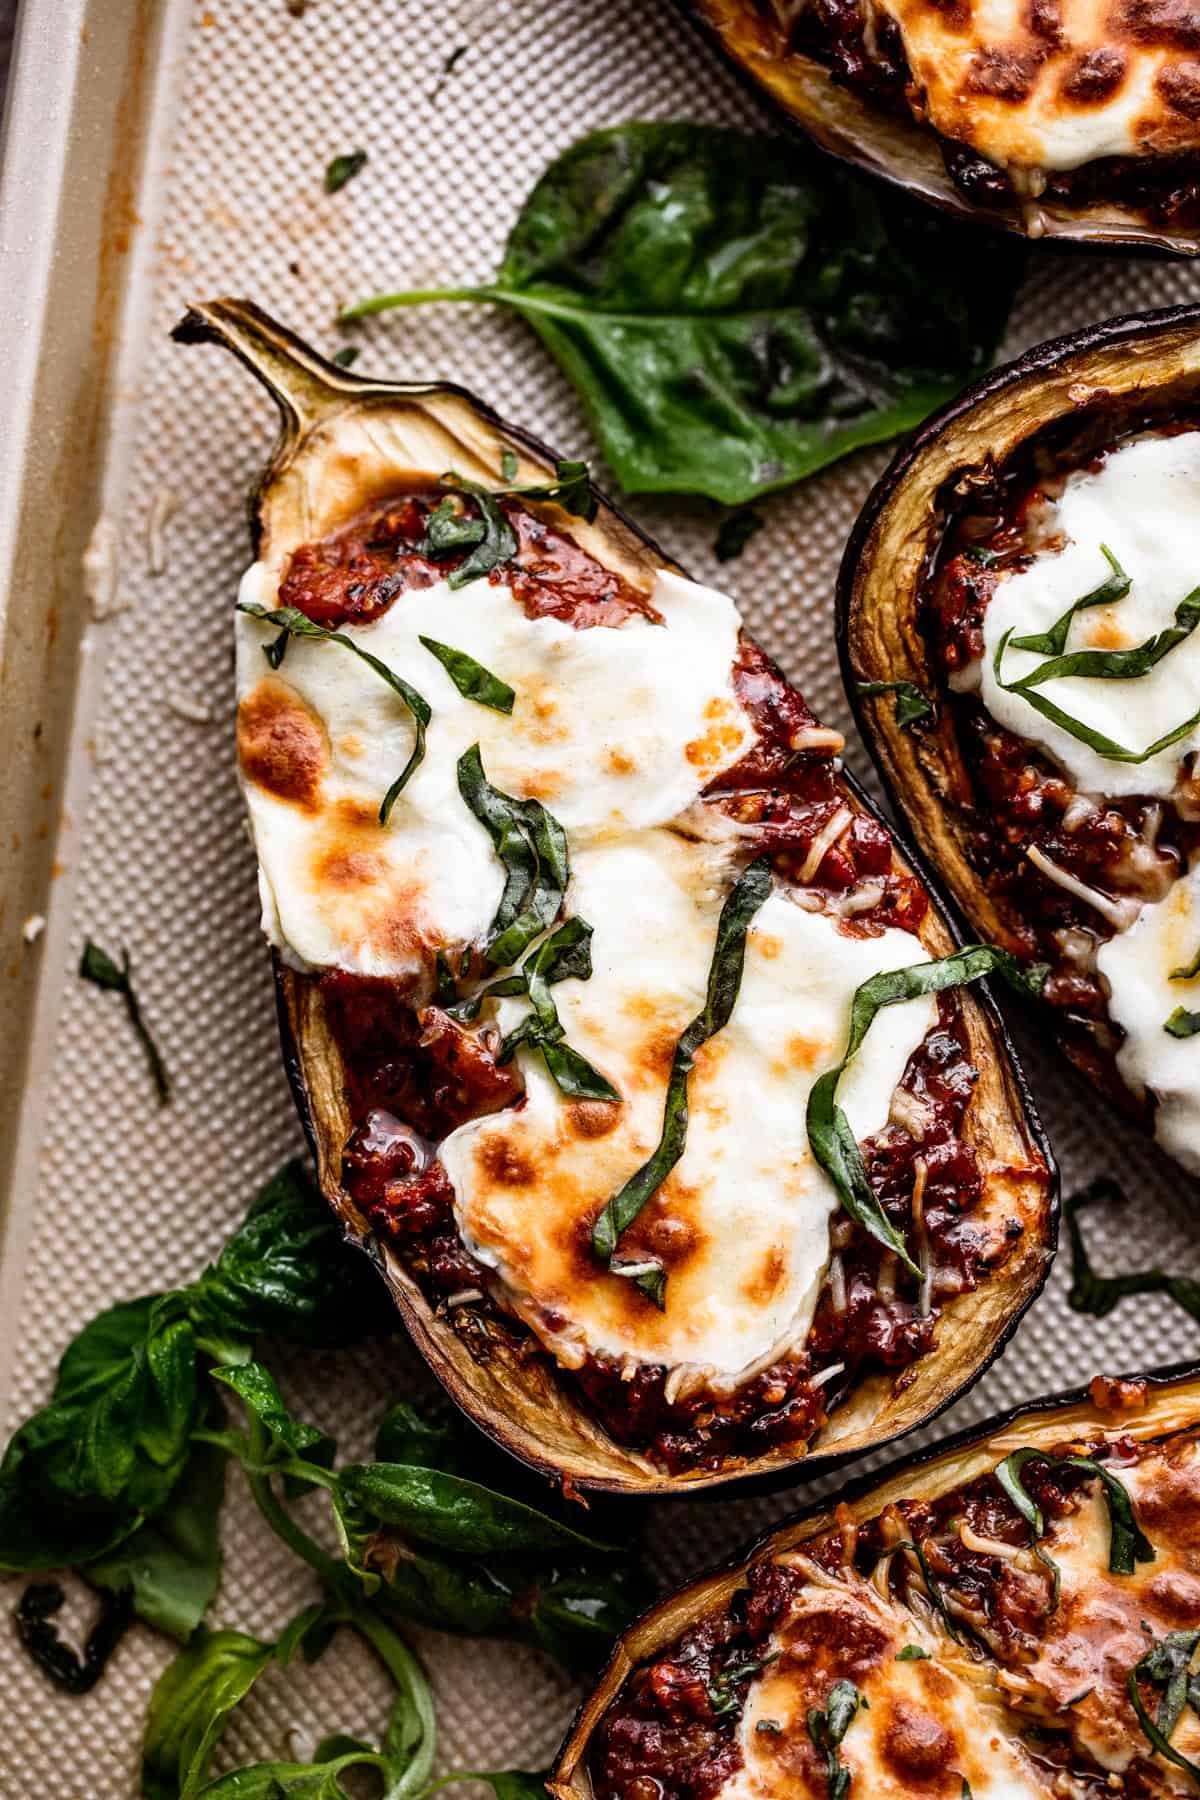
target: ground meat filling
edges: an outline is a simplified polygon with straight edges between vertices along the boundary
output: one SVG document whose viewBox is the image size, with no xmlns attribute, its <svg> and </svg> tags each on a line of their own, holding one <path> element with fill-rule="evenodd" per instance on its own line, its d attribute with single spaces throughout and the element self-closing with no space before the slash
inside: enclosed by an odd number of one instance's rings
<svg viewBox="0 0 1200 1800">
<path fill-rule="evenodd" d="M 1006 922 L 1006 946 L 1027 961 L 1050 965 L 1041 997 L 1058 1010 L 1073 1046 L 1123 1104 L 1132 1104 L 1110 1065 L 1122 1035 L 1109 1019 L 1107 995 L 1093 965 L 1096 946 L 1113 935 L 1114 926 L 1095 907 L 1069 893 L 1029 862 L 1028 851 L 1035 846 L 1060 868 L 1115 899 L 1158 900 L 1200 847 L 1200 823 L 1161 798 L 1132 796 L 1113 799 L 1084 795 L 1040 748 L 995 722 L 973 692 L 956 690 L 955 681 L 984 654 L 983 618 L 1003 576 L 1030 566 L 1036 548 L 1046 548 L 1045 513 L 1071 470 L 1099 466 L 1092 447 L 1077 460 L 1001 476 L 975 494 L 968 508 L 955 516 L 923 598 L 921 624 L 952 717 L 967 779 L 967 791 L 955 795 L 967 851 Z"/>
<path fill-rule="evenodd" d="M 778 55 L 804 55 L 828 67 L 834 80 L 894 116 L 920 119 L 920 93 L 912 77 L 897 22 L 864 0 L 810 0 L 778 38 Z M 1118 203 L 1160 228 L 1188 232 L 1200 227 L 1200 155 L 1190 152 L 1171 156 L 1101 157 L 1072 170 L 1046 171 L 1039 200 L 1068 209 Z M 1009 174 L 968 145 L 936 134 L 946 171 L 963 196 L 974 206 L 1013 209 L 1023 204 Z M 756 0 L 757 9 L 766 16 L 768 29 L 778 28 L 773 0 Z"/>
<path fill-rule="evenodd" d="M 726 1398 L 700 1392 L 672 1399 L 668 1369 L 590 1355 L 578 1371 L 562 1374 L 613 1435 L 671 1470 L 717 1467 L 729 1459 L 807 1443 L 838 1396 L 869 1367 L 900 1372 L 931 1347 L 940 1303 L 976 1285 L 1005 1250 L 971 1223 L 982 1189 L 974 1154 L 958 1135 L 975 1079 L 955 994 L 940 998 L 938 1024 L 910 1060 L 888 1126 L 862 1147 L 868 1175 L 888 1217 L 920 1251 L 926 1274 L 919 1285 L 861 1228 L 840 1214 L 833 1226 L 833 1259 L 806 1350 L 760 1373 Z M 494 1298 L 491 1275 L 467 1251 L 456 1230 L 453 1189 L 434 1151 L 462 1123 L 516 1104 L 523 1090 L 516 1063 L 498 1064 L 499 1035 L 488 1023 L 460 1024 L 405 983 L 331 970 L 318 975 L 328 1026 L 343 1058 L 351 1132 L 344 1155 L 343 1186 L 374 1229 L 397 1248 L 430 1302 L 473 1342 L 501 1330 L 534 1348 L 534 1341 Z M 757 740 L 739 764 L 713 782 L 700 803 L 697 831 L 736 830 L 749 856 L 768 850 L 778 877 L 791 883 L 804 903 L 834 912 L 845 932 L 873 936 L 892 926 L 916 932 L 930 903 L 916 877 L 895 865 L 889 833 L 837 787 L 839 735 L 820 726 L 802 698 L 758 648 L 743 640 L 733 674 L 735 692 L 756 726 Z M 392 500 L 320 543 L 301 547 L 290 559 L 279 598 L 325 626 L 365 622 L 446 573 L 448 564 L 425 554 L 428 512 L 440 496 L 423 494 Z M 493 578 L 507 582 L 527 613 L 584 628 L 620 623 L 635 611 L 655 618 L 648 601 L 559 530 L 505 500 L 519 550 Z"/>
</svg>

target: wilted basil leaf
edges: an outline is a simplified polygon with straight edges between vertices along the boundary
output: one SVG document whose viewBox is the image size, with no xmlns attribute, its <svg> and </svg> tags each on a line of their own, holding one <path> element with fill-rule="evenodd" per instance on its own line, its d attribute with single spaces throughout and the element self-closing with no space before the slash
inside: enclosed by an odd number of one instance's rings
<svg viewBox="0 0 1200 1800">
<path fill-rule="evenodd" d="M 368 154 L 364 149 L 335 156 L 327 165 L 324 181 L 326 191 L 331 194 L 340 190 L 362 170 L 368 159 Z"/>
<path fill-rule="evenodd" d="M 52 1619 L 64 1604 L 64 1591 L 57 1583 L 30 1583 L 25 1589 L 13 1614 L 19 1642 L 48 1679 L 72 1694 L 85 1694 L 95 1685 L 133 1617 L 129 1594 L 105 1594 L 100 1613 L 89 1633 L 82 1656 L 60 1638 Z"/>
<path fill-rule="evenodd" d="M 119 966 L 110 955 L 89 939 L 85 944 L 79 967 L 80 977 L 106 990 L 117 992 L 122 996 L 128 1017 L 145 1055 L 160 1104 L 166 1105 L 171 1100 L 171 1085 L 164 1061 L 142 1013 L 140 1004 L 132 983 L 131 967 L 128 952 L 122 949 L 122 959 Z"/>
<path fill-rule="evenodd" d="M 1143 1293 L 1162 1292 L 1194 1318 L 1200 1321 L 1200 1280 L 1190 1276 L 1170 1274 L 1158 1268 L 1101 1276 L 1093 1269 L 1083 1237 L 1078 1215 L 1086 1206 L 1098 1202 L 1124 1203 L 1124 1197 L 1117 1183 L 1107 1178 L 1099 1178 L 1063 1203 L 1063 1217 L 1071 1247 L 1072 1281 L 1067 1300 L 1074 1310 L 1097 1317 L 1107 1316 L 1124 1297 Z"/>
</svg>

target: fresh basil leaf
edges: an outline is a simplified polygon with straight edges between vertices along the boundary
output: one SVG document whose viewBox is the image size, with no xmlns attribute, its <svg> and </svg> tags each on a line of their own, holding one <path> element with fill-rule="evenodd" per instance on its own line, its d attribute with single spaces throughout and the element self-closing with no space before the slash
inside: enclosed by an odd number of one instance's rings
<svg viewBox="0 0 1200 1800">
<path fill-rule="evenodd" d="M 251 1362 L 231 1368 L 217 1368 L 212 1371 L 214 1379 L 231 1388 L 268 1431 L 275 1445 L 292 1456 L 322 1469 L 331 1468 L 336 1450 L 335 1440 L 315 1427 L 293 1418 L 286 1407 L 274 1378 L 262 1364 Z"/>
<path fill-rule="evenodd" d="M 1106 580 L 1074 602 L 1046 632 L 1011 639 L 1011 647 L 1051 657 L 1058 657 L 1064 651 L 1072 621 L 1078 612 L 1101 605 L 1114 603 L 1127 595 L 1131 586 L 1131 581 L 1109 548 L 1102 544 L 1101 551 L 1109 565 L 1111 573 Z"/>
<path fill-rule="evenodd" d="M 512 308 L 526 319 L 579 392 L 609 465 L 626 492 L 694 491 L 734 506 L 803 478 L 854 449 L 907 431 L 986 364 L 1001 334 L 1024 258 L 998 239 L 966 241 L 913 203 L 883 193 L 780 140 L 703 125 L 637 122 L 588 134 L 550 165 L 525 202 L 494 284 L 380 296 L 348 309 L 346 320 L 429 299 L 489 301 Z"/>
<path fill-rule="evenodd" d="M 518 1500 L 460 1476 L 433 1469 L 385 1463 L 350 1465 L 338 1472 L 338 1488 L 342 1499 L 381 1523 L 398 1529 L 416 1542 L 469 1555 L 546 1551 L 612 1553 L 616 1547 L 585 1535 Z"/>
<path fill-rule="evenodd" d="M 178 1295 L 170 1294 L 114 1307 L 82 1332 L 64 1356 L 53 1399 L 14 1433 L 0 1466 L 0 1568 L 33 1570 L 87 1562 L 110 1552 L 164 1506 L 184 1468 L 200 1412 L 195 1337 Z"/>
<path fill-rule="evenodd" d="M 1077 1214 L 1087 1206 L 1099 1202 L 1124 1203 L 1124 1197 L 1117 1183 L 1101 1177 L 1064 1202 L 1063 1217 L 1071 1247 L 1072 1279 L 1067 1301 L 1074 1310 L 1096 1317 L 1106 1317 L 1126 1296 L 1156 1292 L 1163 1292 L 1193 1318 L 1200 1321 L 1200 1280 L 1186 1275 L 1174 1275 L 1157 1268 L 1102 1277 L 1093 1269 Z"/>
<path fill-rule="evenodd" d="M 921 1660 L 930 1660 L 930 1653 L 918 1645 L 910 1643 L 902 1647 L 896 1654 L 894 1660 L 898 1662 L 909 1662 Z"/>
<path fill-rule="evenodd" d="M 857 694 L 866 697 L 891 693 L 896 695 L 895 716 L 898 728 L 905 728 L 919 721 L 934 718 L 934 708 L 929 699 L 917 685 L 907 680 L 891 681 L 856 681 Z"/>
<path fill-rule="evenodd" d="M 209 1760 L 234 1708 L 240 1703 L 273 1657 L 273 1646 L 238 1631 L 224 1630 L 201 1634 L 170 1663 L 156 1682 L 151 1696 L 143 1743 L 142 1788 L 147 1800 L 191 1800 L 203 1787 Z"/>
<path fill-rule="evenodd" d="M 336 1759 L 305 1764 L 281 1763 L 256 1764 L 215 1779 L 202 1790 L 203 1800 L 350 1800 L 350 1791 L 341 1781 L 342 1772 L 355 1767 L 370 1767 L 382 1772 L 386 1765 L 377 1753 L 365 1748 L 351 1751 Z"/>
<path fill-rule="evenodd" d="M 1171 1764 L 1182 1769 L 1200 1786 L 1200 1764 L 1192 1761 L 1172 1746 L 1169 1740 L 1179 1716 L 1188 1687 L 1187 1667 L 1200 1637 L 1200 1633 L 1179 1632 L 1159 1641 L 1129 1670 L 1126 1683 L 1128 1696 L 1144 1733 L 1154 1750 Z M 1164 1688 L 1159 1717 L 1155 1719 L 1146 1708 L 1141 1693 L 1141 1682 Z"/>
<path fill-rule="evenodd" d="M 332 356 L 331 361 L 338 367 L 347 369 L 353 366 L 359 358 L 361 352 L 359 345 L 347 344 L 338 349 Z"/>
<path fill-rule="evenodd" d="M 609 1266 L 620 1238 L 683 1156 L 688 1128 L 688 1079 L 697 1050 L 725 1027 L 733 1013 L 741 983 L 747 934 L 753 919 L 771 891 L 770 863 L 760 856 L 741 873 L 726 898 L 721 911 L 708 978 L 704 1010 L 684 1029 L 676 1046 L 667 1085 L 661 1136 L 654 1153 L 605 1204 L 593 1226 L 592 1249 L 598 1260 Z"/>
<path fill-rule="evenodd" d="M 306 1664 L 313 1664 L 324 1654 L 343 1619 L 342 1611 L 320 1602 L 313 1602 L 296 1614 L 280 1634 L 274 1647 L 275 1660 L 286 1669 L 299 1652 Z M 327 1760 L 318 1754 L 313 1760 Z"/>
<path fill-rule="evenodd" d="M 839 1064 L 822 1075 L 810 1091 L 806 1119 L 808 1135 L 814 1158 L 831 1178 L 843 1209 L 870 1235 L 892 1251 L 915 1276 L 921 1273 L 871 1188 L 857 1142 L 844 1112 L 837 1104 L 837 1088 L 842 1076 L 858 1051 L 874 1018 L 883 1007 L 965 984 L 1015 965 L 1013 957 L 995 946 L 976 945 L 963 948 L 944 959 L 880 973 L 859 986 L 853 997 L 847 1045 Z"/>
<path fill-rule="evenodd" d="M 179 1479 L 163 1507 L 112 1552 L 85 1566 L 87 1581 L 115 1594 L 128 1595 L 139 1618 L 185 1644 L 201 1621 L 216 1592 L 221 1566 L 219 1527 L 224 1491 L 226 1455 L 217 1445 L 195 1443 Z"/>
<path fill-rule="evenodd" d="M 742 1685 L 754 1675 L 778 1661 L 783 1652 L 776 1652 L 767 1656 L 726 1665 L 707 1686 L 706 1693 L 713 1717 L 719 1718 L 735 1711 L 743 1697 Z"/>
<path fill-rule="evenodd" d="M 513 1592 L 512 1604 L 519 1635 L 527 1638 L 573 1672 L 595 1669 L 609 1656 L 614 1639 L 646 1608 L 647 1588 L 644 1575 L 632 1564 L 617 1562 L 605 1569 L 591 1565 L 562 1573 L 540 1566 L 531 1587 Z"/>
<path fill-rule="evenodd" d="M 743 508 L 729 514 L 721 523 L 718 529 L 713 547 L 716 559 L 722 563 L 739 558 L 755 534 L 764 527 L 766 522 L 762 515 L 750 508 Z"/>
<path fill-rule="evenodd" d="M 507 967 L 513 965 L 537 935 L 552 923 L 562 903 L 569 876 L 567 837 L 558 821 L 535 799 L 518 800 L 491 786 L 484 773 L 478 744 L 460 756 L 457 769 L 459 791 L 470 810 L 487 832 L 506 873 L 505 886 L 485 944 L 485 953 L 492 966 Z"/>
<path fill-rule="evenodd" d="M 369 1640 L 383 1659 L 397 1686 L 382 1747 L 387 1769 L 387 1789 L 385 1800 L 406 1800 L 426 1792 L 436 1755 L 437 1725 L 432 1692 L 424 1667 L 414 1652 L 389 1629 L 382 1640 L 377 1627 L 369 1633 Z"/>
<path fill-rule="evenodd" d="M 621 1097 L 618 1091 L 606 1077 L 568 1044 L 543 1042 L 539 1046 L 547 1071 L 561 1092 L 571 1098 L 609 1102 L 618 1101 Z"/>
<path fill-rule="evenodd" d="M 388 790 L 379 810 L 380 823 L 386 824 L 396 800 L 424 758 L 427 728 L 432 718 L 432 711 L 427 701 L 406 681 L 345 633 L 319 626 L 295 608 L 287 607 L 271 610 L 254 603 L 237 602 L 237 610 L 275 626 L 288 635 L 327 641 L 348 649 L 373 669 L 402 701 L 414 722 L 414 747 L 404 768 Z"/>
<path fill-rule="evenodd" d="M 128 1593 L 103 1595 L 100 1612 L 88 1635 L 82 1656 L 60 1638 L 52 1618 L 62 1607 L 65 1597 L 62 1587 L 53 1582 L 28 1584 L 12 1614 L 19 1640 L 29 1656 L 54 1684 L 75 1695 L 84 1694 L 94 1687 L 132 1620 L 133 1610 Z"/>
<path fill-rule="evenodd" d="M 189 1292 L 190 1308 L 202 1337 L 211 1330 L 246 1342 L 247 1350 L 255 1337 L 267 1334 L 315 1348 L 339 1348 L 395 1330 L 395 1315 L 386 1290 L 368 1256 L 344 1241 L 338 1224 L 303 1163 L 297 1158 L 286 1163 L 261 1189 L 243 1222 Z"/>
<path fill-rule="evenodd" d="M 1024 1487 L 1021 1479 L 1024 1468 L 1031 1461 L 1051 1461 L 1037 1449 L 1026 1447 L 1012 1453 L 996 1468 L 995 1475 L 999 1484 L 1029 1527 L 1033 1538 L 1040 1539 L 1045 1533 L 1045 1522 L 1043 1512 Z"/>
<path fill-rule="evenodd" d="M 85 943 L 79 967 L 79 977 L 107 990 L 117 992 L 122 996 L 128 1017 L 144 1053 L 160 1103 L 165 1106 L 172 1098 L 171 1083 L 165 1064 L 142 1013 L 132 982 L 130 959 L 127 951 L 122 948 L 120 965 L 89 938 Z"/>
<path fill-rule="evenodd" d="M 1200 1032 L 1200 1012 L 1192 1011 L 1180 1006 L 1173 1010 L 1164 1023 L 1164 1031 L 1177 1039 L 1186 1039 Z"/>
<path fill-rule="evenodd" d="M 522 1770 L 500 1771 L 463 1771 L 455 1779 L 478 1780 L 490 1785 L 497 1800 L 546 1800 L 546 1783 L 549 1773 Z"/>
<path fill-rule="evenodd" d="M 408 1401 L 393 1403 L 378 1427 L 375 1443 L 376 1461 L 424 1467 L 454 1473 L 465 1473 L 472 1459 L 473 1445 L 468 1444 L 465 1435 L 447 1415 L 430 1416 L 421 1412 Z"/>
<path fill-rule="evenodd" d="M 368 160 L 368 154 L 364 149 L 335 156 L 328 164 L 325 172 L 324 183 L 326 192 L 331 194 L 340 190 L 360 172 Z"/>
<path fill-rule="evenodd" d="M 466 653 L 450 647 L 426 636 L 420 636 L 419 641 L 442 665 L 457 689 L 464 697 L 504 714 L 511 714 L 515 700 L 515 691 Z"/>
</svg>

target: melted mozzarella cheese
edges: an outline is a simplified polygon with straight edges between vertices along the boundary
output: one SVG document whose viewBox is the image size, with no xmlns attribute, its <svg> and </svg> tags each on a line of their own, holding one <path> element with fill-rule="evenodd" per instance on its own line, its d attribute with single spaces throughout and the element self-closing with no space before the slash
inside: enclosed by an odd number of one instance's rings
<svg viewBox="0 0 1200 1800">
<path fill-rule="evenodd" d="M 278 675 L 271 676 L 262 654 L 275 629 L 238 614 L 239 749 L 243 780 L 259 860 L 264 929 L 301 966 L 336 966 L 367 974 L 412 975 L 428 967 L 433 947 L 468 943 L 484 933 L 496 909 L 504 877 L 488 838 L 458 793 L 455 767 L 462 753 L 478 742 L 487 778 L 505 793 L 542 800 L 577 844 L 670 821 L 751 747 L 755 734 L 731 687 L 740 618 L 731 600 L 713 590 L 661 570 L 651 597 L 662 624 L 638 617 L 617 628 L 578 629 L 553 618 L 529 619 L 507 587 L 480 580 L 454 592 L 446 583 L 404 593 L 379 619 L 344 634 L 425 695 L 433 710 L 424 760 L 396 802 L 386 828 L 377 822 L 379 803 L 410 755 L 414 730 L 403 704 L 382 679 L 342 645 L 293 637 Z M 423 635 L 467 653 L 516 691 L 511 717 L 463 698 L 440 663 L 418 640 Z M 274 606 L 274 576 L 256 564 L 242 581 L 242 601 Z"/>
<path fill-rule="evenodd" d="M 534 1053 L 519 1052 L 527 1090 L 522 1106 L 463 1125 L 442 1144 L 440 1155 L 455 1188 L 458 1229 L 475 1256 L 495 1271 L 509 1303 L 564 1363 L 578 1363 L 586 1350 L 710 1371 L 716 1385 L 733 1384 L 805 1338 L 829 1256 L 828 1224 L 836 1196 L 808 1147 L 804 1108 L 814 1080 L 843 1053 L 853 992 L 871 974 L 922 960 L 916 939 L 895 929 L 870 938 L 846 935 L 829 915 L 804 911 L 778 890 L 769 895 L 750 930 L 741 985 L 730 1024 L 698 1052 L 689 1086 L 690 1121 L 684 1157 L 620 1243 L 619 1261 L 659 1257 L 670 1271 L 663 1313 L 626 1278 L 602 1272 L 590 1252 L 590 1227 L 604 1203 L 651 1154 L 660 1136 L 666 1080 L 675 1042 L 702 1008 L 720 908 L 734 876 L 721 849 L 656 830 L 575 852 L 567 909 L 594 924 L 592 978 L 562 982 L 553 989 L 567 1042 L 603 1072 L 623 1096 L 620 1105 L 566 1103 Z M 857 1139 L 882 1127 L 907 1060 L 936 1019 L 936 1002 L 929 996 L 882 1010 L 838 1091 Z M 499 1024 L 508 1032 L 528 1010 L 524 999 L 499 1002 Z"/>
<path fill-rule="evenodd" d="M 1200 1038 L 1176 1038 L 1165 1029 L 1165 1022 L 1178 1007 L 1200 1012 L 1200 977 L 1172 981 L 1171 971 L 1189 966 L 1200 949 L 1200 872 L 1200 867 L 1174 883 L 1163 900 L 1144 906 L 1134 925 L 1099 947 L 1097 967 L 1109 986 L 1109 1014 L 1127 1035 L 1116 1057 L 1121 1076 L 1137 1095 L 1148 1089 L 1156 1096 L 1155 1135 L 1167 1151 L 1192 1172 L 1200 1174 Z"/>
<path fill-rule="evenodd" d="M 1037 29 L 1037 11 L 1021 0 L 877 0 L 897 22 L 920 98 L 921 113 L 943 137 L 970 145 L 995 164 L 1017 175 L 1023 170 L 1069 171 L 1100 157 L 1166 154 L 1196 146 L 1197 76 L 1191 50 L 1172 42 L 1172 26 L 1145 0 L 1131 0 L 1122 8 L 1101 7 L 1093 0 L 1057 0 L 1039 9 L 1049 28 Z"/>
<path fill-rule="evenodd" d="M 1200 431 L 1137 440 L 1109 455 L 1097 472 L 1072 474 L 1047 524 L 1048 533 L 1061 534 L 1064 547 L 1038 555 L 1030 567 L 1007 576 L 997 587 L 985 613 L 981 698 L 999 724 L 1044 748 L 1084 792 L 1111 795 L 1170 795 L 1182 756 L 1200 747 L 1200 723 L 1179 741 L 1141 764 L 1110 760 L 1037 712 L 1022 696 L 1003 690 L 995 680 L 994 657 L 1003 636 L 1044 633 L 1072 604 L 1112 574 L 1100 547 L 1106 544 L 1133 582 L 1125 599 L 1075 614 L 1066 651 L 1128 649 L 1173 624 L 1176 606 L 1200 583 Z M 1144 676 L 1127 679 L 1064 678 L 1047 683 L 1037 691 L 1065 712 L 1123 747 L 1140 752 L 1196 713 L 1200 696 L 1200 634 L 1199 630 L 1179 644 Z M 1001 664 L 1005 681 L 1012 683 L 1045 661 L 1043 655 L 1009 648 Z"/>
<path fill-rule="evenodd" d="M 805 1587 L 770 1644 L 778 1659 L 752 1681 L 738 1730 L 743 1764 L 720 1790 L 721 1800 L 827 1800 L 830 1789 L 827 1758 L 813 1746 L 808 1727 L 810 1709 L 824 1707 L 835 1680 L 852 1672 L 861 1702 L 838 1750 L 839 1761 L 850 1777 L 849 1792 L 876 1800 L 937 1800 L 968 1791 L 977 1800 L 1039 1800 L 1048 1792 L 1031 1761 L 1013 1739 L 1002 1711 L 983 1697 L 981 1672 L 972 1671 L 969 1658 L 896 1607 L 883 1604 L 870 1586 L 857 1582 L 840 1594 L 827 1580 Z M 898 1662 L 895 1655 L 908 1644 L 924 1649 L 926 1657 Z"/>
</svg>

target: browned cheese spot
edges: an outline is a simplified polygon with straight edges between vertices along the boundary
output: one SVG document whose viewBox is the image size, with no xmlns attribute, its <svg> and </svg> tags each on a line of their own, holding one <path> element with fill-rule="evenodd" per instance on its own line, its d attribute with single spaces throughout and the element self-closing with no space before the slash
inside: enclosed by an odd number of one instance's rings
<svg viewBox="0 0 1200 1800">
<path fill-rule="evenodd" d="M 1170 110 L 1192 121 L 1200 120 L 1200 60 L 1183 60 L 1166 66 L 1159 70 L 1155 78 L 1156 91 Z"/>
<path fill-rule="evenodd" d="M 485 1176 L 497 1186 L 512 1188 L 525 1188 L 533 1186 L 536 1180 L 536 1171 L 531 1160 L 507 1139 L 497 1134 L 488 1134 L 483 1137 L 476 1150 L 477 1160 Z"/>
<path fill-rule="evenodd" d="M 786 1271 L 786 1260 L 782 1251 L 778 1246 L 771 1246 L 765 1253 L 756 1269 L 752 1270 L 741 1284 L 741 1292 L 751 1304 L 766 1306 L 774 1299 L 784 1279 Z"/>
<path fill-rule="evenodd" d="M 971 59 L 963 86 L 966 93 L 983 96 L 1016 104 L 1027 99 L 1032 89 L 1039 58 L 1037 54 L 997 47 L 980 49 Z"/>
<path fill-rule="evenodd" d="M 617 1124 L 621 1111 L 619 1106 L 607 1101 L 592 1101 L 582 1100 L 569 1103 L 565 1108 L 565 1119 L 569 1129 L 578 1136 L 587 1139 L 596 1139 L 608 1135 Z"/>
<path fill-rule="evenodd" d="M 310 812 L 318 809 L 323 776 L 328 763 L 328 747 L 324 726 L 287 683 L 270 676 L 243 697 L 238 707 L 237 736 L 240 765 L 247 781 L 280 799 Z"/>
<path fill-rule="evenodd" d="M 896 1699 L 887 1709 L 881 1734 L 883 1758 L 903 1785 L 910 1790 L 933 1780 L 955 1760 L 956 1744 L 953 1734 L 929 1712 L 905 1699 Z"/>
<path fill-rule="evenodd" d="M 1191 0 L 1123 0 L 1114 19 L 1114 35 L 1126 36 L 1142 45 L 1185 49 L 1200 47 L 1200 11 Z"/>
<path fill-rule="evenodd" d="M 1063 98 L 1084 106 L 1097 105 L 1108 100 L 1123 83 L 1127 70 L 1127 60 L 1123 51 L 1110 47 L 1101 47 L 1075 57 L 1064 71 L 1060 83 L 1060 93 Z"/>
</svg>

